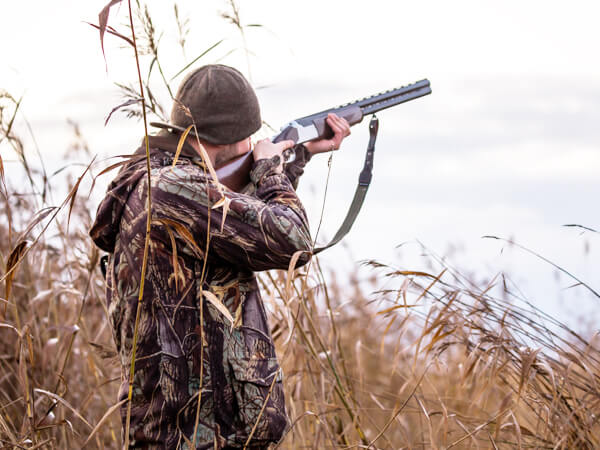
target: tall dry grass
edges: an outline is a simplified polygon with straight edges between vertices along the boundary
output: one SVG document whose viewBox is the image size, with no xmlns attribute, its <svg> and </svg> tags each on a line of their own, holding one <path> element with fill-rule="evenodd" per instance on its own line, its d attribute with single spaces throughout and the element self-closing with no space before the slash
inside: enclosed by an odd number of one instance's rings
<svg viewBox="0 0 600 450">
<path fill-rule="evenodd" d="M 287 373 L 288 393 L 293 416 L 299 420 L 282 446 L 315 448 L 332 447 L 399 448 L 596 448 L 599 444 L 598 399 L 599 352 L 596 340 L 588 341 L 554 319 L 512 295 L 501 276 L 496 282 L 501 286 L 474 286 L 437 260 L 439 272 L 430 274 L 396 269 L 370 262 L 375 271 L 375 287 L 393 280 L 396 287 L 379 290 L 367 297 L 357 281 L 341 288 L 337 281 L 327 287 L 320 275 L 309 276 L 313 281 L 286 294 L 280 296 L 287 301 L 275 308 L 281 331 L 277 340 Z M 282 276 L 270 279 L 265 289 L 276 292 L 285 280 Z M 500 298 L 490 295 L 491 290 L 501 291 Z M 286 343 L 293 324 L 297 327 Z"/>
<path fill-rule="evenodd" d="M 596 448 L 599 444 L 600 354 L 596 339 L 588 340 L 510 294 L 501 276 L 496 280 L 497 287 L 471 285 L 457 273 L 437 262 L 439 271 L 429 274 L 396 269 L 371 262 L 372 278 L 368 286 L 351 275 L 330 274 L 328 284 L 316 259 L 310 266 L 290 274 L 280 271 L 261 274 L 263 295 L 271 313 L 272 330 L 284 371 L 288 410 L 294 425 L 279 446 L 285 448 Z M 9 448 L 119 448 L 122 427 L 114 408 L 120 378 L 104 308 L 104 282 L 98 268 L 98 253 L 87 236 L 91 206 L 77 198 L 68 230 L 66 209 L 54 219 L 50 234 L 42 235 L 16 267 L 9 293 L 5 279 L 0 327 L 0 442 Z M 3 195 L 3 209 L 12 211 L 11 221 L 2 216 L 0 251 L 3 267 L 8 268 L 22 239 L 16 239 L 35 215 L 35 207 L 29 199 L 15 195 L 8 183 L 8 196 Z M 24 237 L 31 244 L 49 218 L 49 214 Z M 12 247 L 8 237 L 8 223 L 12 228 Z M 500 286 L 501 296 L 489 294 Z"/>
<path fill-rule="evenodd" d="M 261 285 L 282 367 L 288 410 L 293 424 L 279 448 L 600 448 L 600 387 L 600 350 L 596 336 L 586 339 L 521 298 L 509 279 L 501 273 L 490 283 L 474 283 L 433 255 L 429 273 L 368 262 L 370 281 L 359 281 L 357 274 L 326 273 L 317 260 L 295 272 L 276 271 L 260 274 Z M 0 258 L 3 288 L 0 300 L 0 445 L 5 448 L 120 448 L 121 425 L 115 405 L 120 378 L 104 303 L 104 283 L 98 267 L 99 254 L 86 234 L 95 206 L 85 200 L 79 178 L 66 178 L 70 194 L 57 206 L 50 206 L 48 192 L 52 191 L 43 167 L 33 169 L 21 139 L 12 131 L 20 102 L 4 92 L 0 97 L 0 146 L 14 152 L 27 185 L 5 177 L 5 163 L 1 158 Z M 159 56 L 148 35 L 154 31 L 146 24 L 146 41 L 151 55 Z M 162 111 L 153 99 L 146 106 L 151 113 Z M 178 26 L 185 28 L 185 19 L 177 16 Z M 241 25 L 238 9 L 231 16 Z M 139 20 L 143 22 L 146 12 L 140 7 Z M 145 98 L 153 97 L 147 85 Z M 18 171 L 14 162 L 10 172 Z M 185 44 L 185 29 L 180 41 Z"/>
</svg>

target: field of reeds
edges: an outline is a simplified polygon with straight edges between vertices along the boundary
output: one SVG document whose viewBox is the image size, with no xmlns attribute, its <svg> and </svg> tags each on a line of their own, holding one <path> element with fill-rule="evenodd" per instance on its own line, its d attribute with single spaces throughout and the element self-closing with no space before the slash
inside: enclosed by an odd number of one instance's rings
<svg viewBox="0 0 600 450">
<path fill-rule="evenodd" d="M 318 258 L 299 270 L 261 273 L 261 288 L 283 372 L 287 406 L 292 426 L 277 448 L 360 448 L 383 449 L 418 448 L 600 448 L 600 343 L 595 336 L 585 337 L 531 305 L 504 274 L 498 274 L 486 282 L 474 282 L 431 253 L 428 272 L 364 261 L 370 277 L 364 281 L 356 274 L 338 273 L 320 265 Z M 12 164 L 10 177 L 0 158 L 0 254 L 2 290 L 0 297 L 0 448 L 30 449 L 121 448 L 121 422 L 116 401 L 121 377 L 104 304 L 104 281 L 99 268 L 100 255 L 87 234 L 96 205 L 85 199 L 94 179 L 102 169 L 94 165 L 60 181 L 68 187 L 69 195 L 56 203 L 44 167 L 30 162 L 31 152 L 13 130 L 20 102 L 7 92 L 0 92 L 0 146 L 16 154 L 19 164 Z M 138 100 L 135 87 L 127 88 L 130 96 L 125 108 L 141 103 L 149 113 L 160 111 L 148 85 Z M 151 17 L 137 4 L 148 53 L 158 60 Z M 241 26 L 234 1 L 228 20 Z M 131 114 L 140 116 L 140 110 L 130 109 Z"/>
</svg>

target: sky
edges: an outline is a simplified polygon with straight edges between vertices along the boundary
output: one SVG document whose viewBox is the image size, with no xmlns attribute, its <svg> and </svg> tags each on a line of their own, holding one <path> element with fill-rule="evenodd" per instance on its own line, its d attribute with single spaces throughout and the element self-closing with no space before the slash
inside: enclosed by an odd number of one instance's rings
<svg viewBox="0 0 600 450">
<path fill-rule="evenodd" d="M 600 42 L 600 3 L 592 1 L 464 1 L 287 1 L 261 0 L 239 2 L 242 23 L 263 25 L 244 29 L 248 55 L 238 31 L 219 17 L 228 7 L 226 1 L 180 2 L 180 12 L 191 20 L 186 54 L 179 49 L 171 2 L 154 0 L 147 3 L 161 37 L 160 56 L 168 78 L 217 41 L 224 40 L 196 64 L 218 62 L 236 66 L 248 76 L 257 89 L 264 120 L 277 127 L 297 117 L 428 77 L 433 94 L 380 113 L 380 130 L 376 150 L 374 178 L 361 213 L 345 243 L 322 254 L 324 265 L 352 270 L 358 261 L 376 259 L 407 269 L 425 265 L 420 244 L 478 279 L 506 270 L 535 304 L 557 314 L 592 321 L 598 301 L 563 275 L 548 264 L 522 250 L 481 236 L 491 235 L 514 240 L 553 261 L 599 290 L 600 234 L 562 226 L 573 223 L 600 230 L 598 170 L 600 166 L 600 59 L 596 56 Z M 67 119 L 77 121 L 94 154 L 104 157 L 133 151 L 143 135 L 142 125 L 117 112 L 106 127 L 105 116 L 123 99 L 114 82 L 133 83 L 136 79 L 131 50 L 112 37 L 106 37 L 106 63 L 102 56 L 97 32 L 84 22 L 94 22 L 105 1 L 57 1 L 49 2 L 3 2 L 0 27 L 3 60 L 0 66 L 0 87 L 23 99 L 21 118 L 27 118 L 47 165 L 57 168 L 64 164 L 64 155 L 73 137 Z M 366 121 L 356 126 L 340 151 L 333 155 L 320 242 L 333 236 L 352 198 L 368 138 Z M 320 155 L 310 162 L 299 189 L 315 231 L 319 222 L 327 174 L 327 157 Z M 128 10 L 125 3 L 111 10 L 110 23 L 123 32 Z M 169 103 L 165 90 L 157 89 L 157 95 Z M 2 147 L 2 157 L 10 163 L 11 155 Z M 109 178 L 96 187 L 100 196 Z M 23 120 L 17 129 L 28 135 Z"/>
</svg>

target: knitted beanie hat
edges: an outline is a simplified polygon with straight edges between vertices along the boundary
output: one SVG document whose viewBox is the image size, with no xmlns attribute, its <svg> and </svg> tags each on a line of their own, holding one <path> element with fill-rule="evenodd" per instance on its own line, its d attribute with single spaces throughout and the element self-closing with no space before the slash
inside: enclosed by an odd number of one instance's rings
<svg viewBox="0 0 600 450">
<path fill-rule="evenodd" d="M 240 72 L 231 67 L 223 65 L 206 65 L 195 70 L 185 77 L 178 89 L 171 114 L 171 124 L 185 129 L 194 122 L 199 137 L 213 144 L 231 144 L 242 140 L 253 134 L 261 127 L 262 123 L 258 101 L 255 92 L 249 83 Z"/>
</svg>

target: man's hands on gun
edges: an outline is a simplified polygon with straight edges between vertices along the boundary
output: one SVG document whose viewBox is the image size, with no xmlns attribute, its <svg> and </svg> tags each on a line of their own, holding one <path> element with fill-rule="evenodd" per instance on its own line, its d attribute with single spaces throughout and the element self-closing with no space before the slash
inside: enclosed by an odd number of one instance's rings
<svg viewBox="0 0 600 450">
<path fill-rule="evenodd" d="M 350 135 L 350 126 L 346 119 L 341 118 L 334 114 L 328 114 L 327 121 L 335 135 L 330 139 L 324 139 L 308 142 L 304 144 L 308 151 L 312 154 L 322 153 L 339 149 L 344 138 Z M 257 142 L 253 151 L 254 160 L 267 159 L 271 158 L 276 155 L 280 156 L 283 163 L 282 153 L 286 150 L 294 146 L 294 141 L 290 140 L 283 141 L 276 143 L 272 143 L 268 138 Z"/>
<path fill-rule="evenodd" d="M 343 139 L 351 134 L 350 126 L 347 120 L 338 116 L 335 114 L 329 113 L 326 119 L 327 123 L 334 132 L 334 136 L 330 139 L 322 139 L 308 142 L 304 144 L 308 151 L 312 154 L 322 153 L 339 149 Z"/>
</svg>

